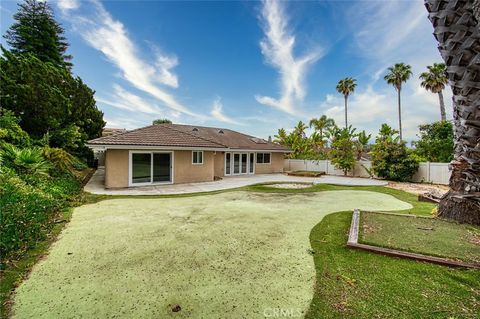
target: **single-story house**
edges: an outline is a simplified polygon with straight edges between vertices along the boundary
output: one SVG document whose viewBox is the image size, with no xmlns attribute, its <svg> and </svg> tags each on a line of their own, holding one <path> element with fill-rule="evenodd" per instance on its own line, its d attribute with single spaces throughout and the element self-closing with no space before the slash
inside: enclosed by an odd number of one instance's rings
<svg viewBox="0 0 480 319">
<path fill-rule="evenodd" d="M 95 139 L 88 141 L 87 145 L 94 150 L 105 152 L 105 188 L 118 188 L 162 184 L 172 184 L 213 181 L 216 177 L 283 172 L 283 161 L 285 153 L 291 152 L 286 147 L 258 138 L 227 129 L 220 128 L 173 124 L 158 124 Z"/>
</svg>

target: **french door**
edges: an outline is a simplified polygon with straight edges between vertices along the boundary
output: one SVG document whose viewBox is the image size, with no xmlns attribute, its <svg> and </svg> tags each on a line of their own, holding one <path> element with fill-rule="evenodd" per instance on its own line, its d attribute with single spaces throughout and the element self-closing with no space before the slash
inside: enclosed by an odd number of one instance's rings
<svg viewBox="0 0 480 319">
<path fill-rule="evenodd" d="M 232 175 L 237 175 L 254 174 L 254 160 L 255 158 L 254 153 L 238 152 L 231 153 L 227 152 L 225 155 L 225 175 L 229 176 Z"/>
<path fill-rule="evenodd" d="M 172 169 L 172 152 L 147 152 L 139 151 L 130 153 L 130 175 L 129 182 L 130 186 L 147 185 L 152 184 L 171 183 L 173 182 Z"/>
</svg>

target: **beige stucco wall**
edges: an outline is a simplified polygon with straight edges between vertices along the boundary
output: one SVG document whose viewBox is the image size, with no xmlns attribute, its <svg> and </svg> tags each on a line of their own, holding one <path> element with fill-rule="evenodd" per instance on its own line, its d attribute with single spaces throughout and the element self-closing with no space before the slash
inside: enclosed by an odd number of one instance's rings
<svg viewBox="0 0 480 319">
<path fill-rule="evenodd" d="M 174 151 L 174 184 L 182 183 L 203 182 L 209 181 L 213 181 L 214 175 L 214 152 L 210 151 L 204 151 L 204 163 L 200 165 L 192 165 L 192 151 Z"/>
<path fill-rule="evenodd" d="M 225 172 L 225 152 L 216 152 L 216 155 L 214 155 L 214 176 L 223 177 Z"/>
<path fill-rule="evenodd" d="M 110 149 L 105 152 L 105 188 L 119 188 L 128 187 L 128 172 L 129 154 L 128 150 L 118 150 Z"/>
<path fill-rule="evenodd" d="M 283 172 L 284 154 L 282 153 L 273 153 L 272 151 L 271 156 L 271 163 L 269 164 L 262 164 L 256 163 L 255 166 L 255 174 L 279 173 Z"/>
</svg>

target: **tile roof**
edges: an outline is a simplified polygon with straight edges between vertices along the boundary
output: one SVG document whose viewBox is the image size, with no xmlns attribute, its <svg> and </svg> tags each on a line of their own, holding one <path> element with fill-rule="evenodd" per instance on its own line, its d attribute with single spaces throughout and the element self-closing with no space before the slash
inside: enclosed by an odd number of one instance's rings
<svg viewBox="0 0 480 319">
<path fill-rule="evenodd" d="M 170 124 L 159 124 L 145 127 L 110 136 L 102 137 L 88 141 L 89 145 L 128 145 L 151 146 L 174 147 L 196 147 L 217 149 L 222 148 L 245 150 L 260 150 L 283 151 L 289 151 L 286 147 L 258 138 L 231 130 L 222 128 L 207 127 L 190 125 Z"/>
</svg>

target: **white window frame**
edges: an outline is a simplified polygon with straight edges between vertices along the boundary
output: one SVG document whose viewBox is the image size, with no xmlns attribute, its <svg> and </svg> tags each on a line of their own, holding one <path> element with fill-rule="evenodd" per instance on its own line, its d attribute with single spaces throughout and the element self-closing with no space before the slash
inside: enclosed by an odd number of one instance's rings
<svg viewBox="0 0 480 319">
<path fill-rule="evenodd" d="M 128 167 L 129 165 L 128 174 L 128 186 L 131 187 L 142 186 L 155 185 L 170 184 L 174 184 L 174 151 L 157 151 L 129 150 L 129 160 Z M 133 158 L 133 154 L 150 154 L 150 158 L 151 158 L 150 162 L 151 166 L 150 177 L 150 182 L 140 183 L 133 183 L 133 164 L 132 160 Z M 164 153 L 170 154 L 170 176 L 171 180 L 163 182 L 153 182 L 153 153 Z"/>
<path fill-rule="evenodd" d="M 272 153 L 270 152 L 257 152 L 255 155 L 255 160 L 256 164 L 261 165 L 271 165 L 272 161 Z M 262 158 L 264 159 L 264 154 L 269 154 L 270 156 L 269 155 L 270 161 L 267 163 L 264 162 L 260 163 L 258 162 L 257 159 L 258 154 L 263 154 Z"/>
<path fill-rule="evenodd" d="M 192 165 L 203 165 L 204 163 L 204 151 L 197 150 L 193 150 L 192 153 Z M 194 160 L 194 153 L 201 153 L 202 162 L 200 163 L 195 163 Z M 198 160 L 198 156 L 197 154 L 197 158 Z"/>
<path fill-rule="evenodd" d="M 248 152 L 225 152 L 224 155 L 224 176 L 229 176 L 248 175 L 254 175 L 255 173 L 256 153 Z M 239 173 L 234 173 L 234 156 L 235 154 L 239 154 L 240 158 L 240 169 Z M 247 172 L 242 174 L 241 169 L 241 162 L 242 154 L 246 154 L 247 156 Z M 226 158 L 227 154 L 230 154 L 230 174 L 227 174 L 227 162 Z M 253 155 L 253 162 L 251 166 L 250 164 L 250 160 L 249 160 L 251 155 Z M 252 172 L 250 172 L 251 167 L 252 168 Z"/>
</svg>

